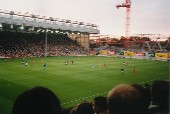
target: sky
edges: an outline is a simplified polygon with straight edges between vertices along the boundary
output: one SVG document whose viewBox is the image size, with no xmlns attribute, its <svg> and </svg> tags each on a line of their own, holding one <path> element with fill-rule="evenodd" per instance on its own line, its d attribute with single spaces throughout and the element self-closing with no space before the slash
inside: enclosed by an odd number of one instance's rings
<svg viewBox="0 0 170 114">
<path fill-rule="evenodd" d="M 95 24 L 99 26 L 100 34 L 104 35 L 125 36 L 125 24 L 126 12 L 126 8 L 121 8 L 117 9 L 116 6 L 117 4 L 121 4 L 125 2 L 125 0 L 0 0 L 0 9 L 5 10 L 20 12 L 24 13 L 29 12 L 30 14 L 43 15 L 41 16 L 53 17 L 57 18 L 66 19 L 74 21 L 78 21 L 87 23 L 91 23 Z M 131 0 L 130 26 L 130 35 L 141 34 L 161 34 L 161 36 L 169 37 L 170 35 L 170 4 L 169 0 Z"/>
</svg>

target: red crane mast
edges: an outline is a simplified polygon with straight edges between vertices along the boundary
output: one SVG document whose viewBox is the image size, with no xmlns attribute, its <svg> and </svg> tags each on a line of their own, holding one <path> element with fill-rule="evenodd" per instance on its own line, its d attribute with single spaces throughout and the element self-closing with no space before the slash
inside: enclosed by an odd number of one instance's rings
<svg viewBox="0 0 170 114">
<path fill-rule="evenodd" d="M 120 5 L 116 5 L 116 8 L 123 7 L 127 8 L 126 9 L 126 19 L 125 32 L 126 35 L 124 43 L 124 46 L 127 50 L 129 48 L 129 44 L 130 30 L 130 15 L 131 1 L 129 0 L 125 0 L 125 3 L 123 3 Z"/>
</svg>

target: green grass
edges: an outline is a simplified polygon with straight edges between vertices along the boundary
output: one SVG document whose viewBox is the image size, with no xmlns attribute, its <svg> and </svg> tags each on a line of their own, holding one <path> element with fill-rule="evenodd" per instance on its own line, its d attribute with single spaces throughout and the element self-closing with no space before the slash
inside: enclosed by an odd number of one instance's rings
<svg viewBox="0 0 170 114">
<path fill-rule="evenodd" d="M 0 59 L 0 114 L 11 114 L 11 110 L 16 97 L 24 91 L 35 86 L 44 86 L 48 88 L 54 92 L 59 98 L 63 107 L 69 107 L 77 104 L 85 100 L 92 100 L 96 96 L 103 95 L 101 96 L 106 96 L 108 91 L 113 87 L 118 84 L 123 83 L 131 84 L 132 83 L 142 83 L 140 84 L 150 83 L 154 80 L 161 79 L 169 79 L 169 62 L 147 60 L 131 59 L 120 58 L 106 57 L 81 57 L 79 61 L 77 57 L 51 57 L 47 58 L 28 58 L 28 65 L 27 67 L 22 64 L 20 59 L 12 59 L 5 62 L 4 59 Z M 42 59 L 47 64 L 47 68 L 44 72 L 43 68 L 43 64 L 39 63 Z M 74 64 L 70 64 L 66 65 L 64 63 L 65 60 L 74 60 Z M 133 68 L 136 67 L 136 76 L 133 76 Z M 121 74 L 120 68 L 125 68 L 123 76 Z M 129 64 L 125 66 L 122 63 L 125 61 L 129 61 Z M 31 61 L 34 60 L 35 64 L 31 67 Z M 102 65 L 106 63 L 107 67 L 106 68 Z M 95 67 L 92 68 L 93 63 Z"/>
</svg>

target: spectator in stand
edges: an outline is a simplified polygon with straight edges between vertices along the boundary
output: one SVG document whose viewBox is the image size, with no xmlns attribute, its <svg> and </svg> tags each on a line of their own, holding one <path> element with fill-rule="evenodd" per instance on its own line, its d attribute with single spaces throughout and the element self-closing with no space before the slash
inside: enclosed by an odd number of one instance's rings
<svg viewBox="0 0 170 114">
<path fill-rule="evenodd" d="M 141 114 L 142 112 L 141 104 L 142 102 L 142 96 L 140 92 L 136 89 L 133 87 L 129 85 L 123 84 L 119 84 L 121 85 L 118 85 L 111 90 L 108 94 L 107 98 L 108 102 L 108 114 Z"/>
<path fill-rule="evenodd" d="M 95 97 L 93 101 L 93 108 L 95 112 L 95 114 L 107 114 L 107 98 L 102 96 L 97 96 L 99 97 Z"/>
<path fill-rule="evenodd" d="M 169 96 L 170 92 L 169 94 L 170 90 L 170 83 L 169 81 L 157 80 L 158 81 L 154 81 L 151 88 L 152 104 L 149 110 L 151 114 L 159 114 L 157 113 L 164 114 L 168 114 L 170 110 L 169 109 L 169 100 L 170 102 Z"/>
<path fill-rule="evenodd" d="M 12 111 L 12 114 L 61 114 L 61 109 L 60 102 L 56 95 L 50 90 L 44 87 L 35 87 L 31 89 L 26 91 L 20 95 L 18 97 L 14 103 Z"/>
</svg>

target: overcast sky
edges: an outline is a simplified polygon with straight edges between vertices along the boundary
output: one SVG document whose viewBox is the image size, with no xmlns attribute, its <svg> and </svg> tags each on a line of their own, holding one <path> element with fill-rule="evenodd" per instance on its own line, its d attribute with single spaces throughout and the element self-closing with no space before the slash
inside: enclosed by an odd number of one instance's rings
<svg viewBox="0 0 170 114">
<path fill-rule="evenodd" d="M 6 10 L 10 10 L 24 13 L 29 12 L 33 14 L 36 14 L 44 16 L 60 18 L 73 20 L 74 21 L 81 21 L 89 23 L 93 23 L 98 25 L 101 34 L 106 35 L 106 34 L 118 36 L 125 36 L 125 21 L 126 15 L 125 8 L 122 8 L 116 9 L 116 4 L 121 4 L 125 2 L 125 0 L 0 0 L 0 9 Z M 131 10 L 130 29 L 130 33 L 131 35 L 136 34 L 155 34 L 170 35 L 170 1 L 168 0 L 131 0 Z"/>
</svg>

